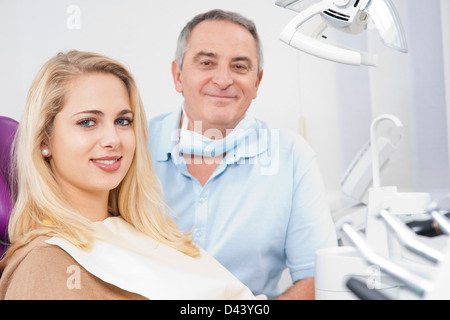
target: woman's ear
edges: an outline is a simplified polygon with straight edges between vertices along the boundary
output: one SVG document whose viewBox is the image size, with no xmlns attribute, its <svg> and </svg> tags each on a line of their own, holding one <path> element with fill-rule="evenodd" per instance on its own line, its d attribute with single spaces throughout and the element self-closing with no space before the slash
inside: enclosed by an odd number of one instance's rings
<svg viewBox="0 0 450 320">
<path fill-rule="evenodd" d="M 43 157 L 47 158 L 51 156 L 51 151 L 49 147 L 46 143 L 42 142 L 40 147 L 41 149 L 41 153 Z"/>
</svg>

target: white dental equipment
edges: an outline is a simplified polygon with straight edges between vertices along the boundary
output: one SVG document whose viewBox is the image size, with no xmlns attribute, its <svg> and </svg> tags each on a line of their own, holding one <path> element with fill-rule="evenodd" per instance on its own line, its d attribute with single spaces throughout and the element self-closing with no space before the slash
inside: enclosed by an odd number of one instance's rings
<svg viewBox="0 0 450 320">
<path fill-rule="evenodd" d="M 426 210 L 437 224 L 440 230 L 441 231 L 448 236 L 449 234 L 450 236 L 450 222 L 448 218 L 444 217 L 442 213 L 441 213 L 438 205 L 437 202 L 432 202 L 426 209 Z"/>
<path fill-rule="evenodd" d="M 369 264 L 375 264 L 379 267 L 381 271 L 403 284 L 406 288 L 411 289 L 420 299 L 432 299 L 430 300 L 443 299 L 448 300 L 450 297 L 450 292 L 447 287 L 450 283 L 450 251 L 448 247 L 448 234 L 446 231 L 444 236 L 447 244 L 443 250 L 437 250 L 421 242 L 416 240 L 416 235 L 392 215 L 386 209 L 382 209 L 379 213 L 380 217 L 384 221 L 391 231 L 407 249 L 432 262 L 435 267 L 428 267 L 427 273 L 423 271 L 427 268 L 420 268 L 420 264 L 415 264 L 408 261 L 392 261 L 374 252 L 367 242 L 351 225 L 351 223 L 344 222 L 339 227 L 356 247 L 361 257 Z M 347 285 L 352 280 L 352 284 L 346 286 L 353 290 L 356 295 L 367 299 L 378 299 L 385 298 L 389 299 L 392 297 L 370 294 L 371 289 L 364 285 L 364 283 L 355 284 L 354 282 L 359 279 L 354 277 L 347 281 Z M 450 226 L 450 220 L 446 217 L 442 215 L 437 202 L 434 201 L 427 206 L 426 210 L 436 221 L 440 221 L 439 228 L 446 228 Z"/>
<path fill-rule="evenodd" d="M 351 34 L 358 34 L 367 28 L 368 23 L 372 21 L 376 27 L 383 43 L 387 46 L 404 53 L 408 51 L 405 35 L 398 15 L 393 4 L 390 0 L 277 0 L 276 5 L 298 12 L 297 16 L 285 27 L 280 36 L 282 41 L 295 48 L 315 56 L 344 64 L 376 66 L 376 55 L 331 44 L 326 42 L 327 37 L 323 36 L 324 30 L 329 27 Z M 310 37 L 304 34 L 299 30 L 305 23 L 320 14 L 322 22 Z"/>
<path fill-rule="evenodd" d="M 378 117 L 372 122 L 370 134 L 371 138 L 372 152 L 372 167 L 373 187 L 369 189 L 366 226 L 366 238 L 368 243 L 372 248 L 376 252 L 383 256 L 396 259 L 400 259 L 399 245 L 392 238 L 392 234 L 388 232 L 388 228 L 385 222 L 380 219 L 380 210 L 388 208 L 391 215 L 411 215 L 424 213 L 426 207 L 430 202 L 431 197 L 429 193 L 421 192 L 399 192 L 396 186 L 392 186 L 382 187 L 380 181 L 380 171 L 377 144 L 377 129 L 381 122 L 387 120 L 393 122 L 396 127 L 403 127 L 401 121 L 393 115 L 386 114 Z"/>
<path fill-rule="evenodd" d="M 344 174 L 341 180 L 341 189 L 344 194 L 352 198 L 365 204 L 367 204 L 368 191 L 372 184 L 374 174 L 373 169 L 372 159 L 375 159 L 376 163 L 380 170 L 386 166 L 390 159 L 390 156 L 395 152 L 399 145 L 403 135 L 399 135 L 399 137 L 396 141 L 380 136 L 373 139 L 377 143 L 375 152 L 378 152 L 378 157 L 374 157 L 374 148 L 372 148 L 372 141 L 368 141 L 354 159 Z M 378 185 L 379 173 L 375 172 L 377 183 Z"/>
<path fill-rule="evenodd" d="M 436 264 L 443 262 L 445 258 L 444 254 L 437 250 L 428 246 L 416 239 L 417 235 L 409 228 L 404 224 L 396 217 L 391 214 L 387 209 L 383 209 L 379 211 L 379 215 L 389 229 L 395 236 L 405 248 L 430 261 Z"/>
<path fill-rule="evenodd" d="M 345 299 L 349 297 L 347 282 L 351 280 L 361 283 L 373 281 L 373 275 L 368 271 L 372 266 L 389 277 L 378 277 L 379 285 L 376 289 L 380 296 L 385 293 L 394 299 L 398 299 L 405 295 L 409 298 L 417 297 L 423 299 L 430 297 L 436 284 L 435 276 L 443 265 L 448 265 L 446 254 L 441 250 L 422 242 L 418 235 L 405 225 L 399 217 L 428 214 L 439 224 L 439 228 L 446 234 L 450 234 L 450 220 L 442 214 L 438 204 L 430 201 L 430 194 L 421 192 L 399 192 L 395 186 L 382 187 L 380 180 L 380 164 L 379 157 L 384 149 L 377 148 L 386 144 L 377 143 L 381 140 L 377 133 L 380 123 L 387 121 L 392 122 L 395 127 L 402 127 L 401 121 L 393 115 L 387 114 L 377 117 L 372 123 L 370 129 L 370 142 L 371 148 L 364 148 L 363 157 L 358 156 L 358 161 L 364 161 L 362 169 L 357 171 L 365 176 L 362 180 L 366 183 L 372 181 L 372 186 L 368 191 L 368 199 L 365 213 L 366 217 L 364 228 L 364 238 L 355 228 L 361 229 L 356 218 L 356 223 L 353 215 L 345 216 L 336 223 L 338 234 L 342 233 L 350 242 L 352 246 L 343 246 L 316 252 L 316 294 L 319 299 Z M 406 295 L 404 288 L 412 289 L 413 297 Z M 367 167 L 372 164 L 372 171 L 370 175 Z M 376 297 L 378 294 L 366 295 Z M 369 153 L 372 159 L 368 161 Z M 387 158 L 381 158 L 384 163 Z M 389 158 L 390 153 L 384 155 Z M 358 167 L 358 163 L 351 166 Z"/>
<path fill-rule="evenodd" d="M 358 250 L 362 257 L 370 264 L 378 266 L 380 270 L 391 276 L 413 290 L 417 294 L 422 297 L 429 293 L 433 290 L 434 286 L 432 282 L 403 267 L 376 253 L 372 249 L 360 235 L 348 224 L 344 223 L 341 228 Z"/>
</svg>

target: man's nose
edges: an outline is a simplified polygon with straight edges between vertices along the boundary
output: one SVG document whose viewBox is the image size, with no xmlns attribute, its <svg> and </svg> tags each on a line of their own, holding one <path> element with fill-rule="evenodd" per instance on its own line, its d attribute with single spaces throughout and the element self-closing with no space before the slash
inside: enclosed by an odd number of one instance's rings
<svg viewBox="0 0 450 320">
<path fill-rule="evenodd" d="M 223 66 L 218 66 L 214 72 L 213 81 L 220 89 L 225 89 L 230 86 L 233 82 L 232 74 L 231 71 L 228 66 L 222 65 Z"/>
</svg>

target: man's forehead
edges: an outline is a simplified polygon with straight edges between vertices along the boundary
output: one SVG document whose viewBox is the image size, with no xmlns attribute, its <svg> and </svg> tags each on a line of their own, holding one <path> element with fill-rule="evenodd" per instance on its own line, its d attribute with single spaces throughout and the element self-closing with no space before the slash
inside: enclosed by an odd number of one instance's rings
<svg viewBox="0 0 450 320">
<path fill-rule="evenodd" d="M 256 58 L 257 60 L 257 47 L 255 39 L 247 29 L 239 24 L 225 20 L 205 20 L 197 25 L 192 31 L 188 39 L 186 47 L 186 53 L 188 52 L 195 57 L 200 55 L 214 57 L 218 58 L 227 52 L 227 55 L 233 55 L 233 58 L 239 57 Z"/>
<path fill-rule="evenodd" d="M 256 41 L 250 31 L 243 26 L 237 23 L 231 21 L 225 20 L 205 20 L 196 25 L 192 30 L 190 35 L 187 41 L 188 46 L 190 42 L 194 42 L 202 41 L 206 42 L 215 40 L 220 38 L 222 40 L 225 38 L 231 41 L 236 40 L 234 41 L 241 40 L 247 42 L 256 44 Z"/>
</svg>

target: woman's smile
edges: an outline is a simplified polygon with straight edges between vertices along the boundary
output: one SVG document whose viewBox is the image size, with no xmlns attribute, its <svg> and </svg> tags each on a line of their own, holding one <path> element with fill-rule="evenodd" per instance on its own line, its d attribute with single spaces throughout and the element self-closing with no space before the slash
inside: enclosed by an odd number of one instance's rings
<svg viewBox="0 0 450 320">
<path fill-rule="evenodd" d="M 112 172 L 117 171 L 120 167 L 122 157 L 104 157 L 106 158 L 96 159 L 91 159 L 92 163 L 97 167 L 107 172 Z"/>
</svg>

